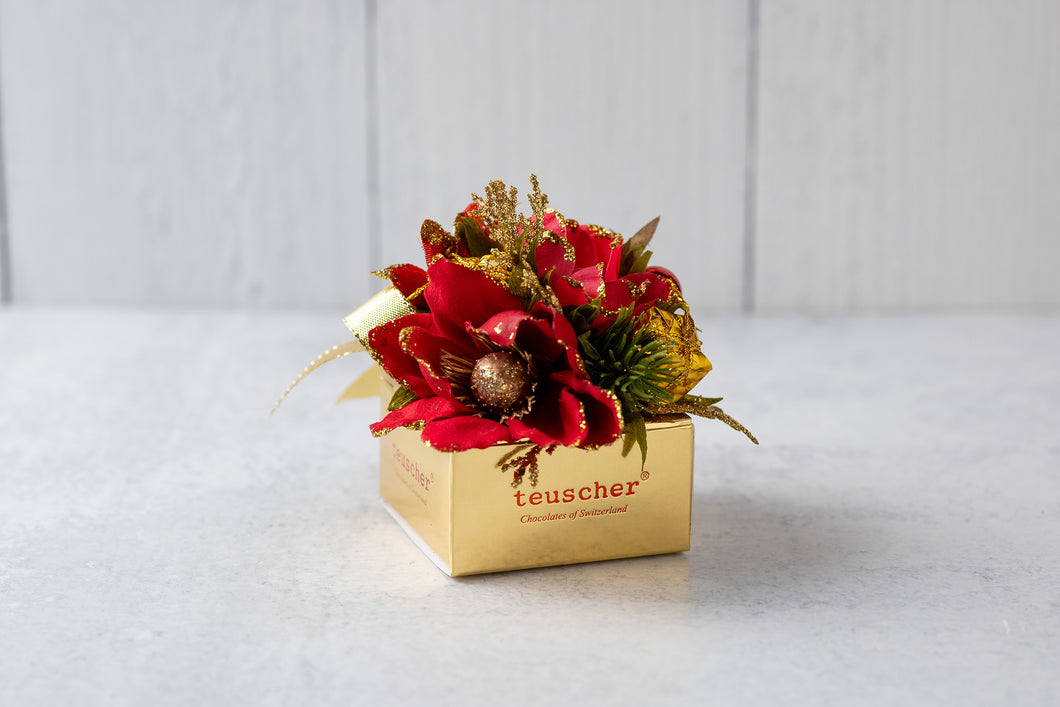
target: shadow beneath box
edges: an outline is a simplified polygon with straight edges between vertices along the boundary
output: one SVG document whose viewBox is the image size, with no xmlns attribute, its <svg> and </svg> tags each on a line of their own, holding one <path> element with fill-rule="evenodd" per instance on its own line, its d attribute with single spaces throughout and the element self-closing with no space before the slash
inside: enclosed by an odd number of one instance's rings
<svg viewBox="0 0 1060 707">
<path fill-rule="evenodd" d="M 852 571 L 862 562 L 856 558 L 876 550 L 884 540 L 878 524 L 845 508 L 834 508 L 723 494 L 696 494 L 693 498 L 692 548 L 686 555 L 690 564 L 691 591 L 695 599 L 708 604 L 757 603 L 778 600 L 809 601 L 851 580 Z"/>
<path fill-rule="evenodd" d="M 693 498 L 691 550 L 687 552 L 455 578 L 459 583 L 517 584 L 520 592 L 562 593 L 567 603 L 580 601 L 619 608 L 625 604 L 640 604 L 647 600 L 656 607 L 711 608 L 729 605 L 750 605 L 776 602 L 806 604 L 852 580 L 851 576 L 861 562 L 855 558 L 878 547 L 882 536 L 870 519 L 838 509 L 722 494 L 696 494 Z"/>
</svg>

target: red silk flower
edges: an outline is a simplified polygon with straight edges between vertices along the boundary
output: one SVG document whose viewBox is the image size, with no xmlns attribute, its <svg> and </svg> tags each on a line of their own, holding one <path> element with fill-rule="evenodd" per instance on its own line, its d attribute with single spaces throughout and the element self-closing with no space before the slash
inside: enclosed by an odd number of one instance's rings
<svg viewBox="0 0 1060 707">
<path fill-rule="evenodd" d="M 430 312 L 407 315 L 371 330 L 369 344 L 386 372 L 418 397 L 371 426 L 373 432 L 380 435 L 398 427 L 424 424 L 421 435 L 425 443 L 443 451 L 457 451 L 523 440 L 542 446 L 559 445 L 594 447 L 611 443 L 621 434 L 622 423 L 619 404 L 614 395 L 591 384 L 577 350 L 577 339 L 569 322 L 559 313 L 540 303 L 527 312 L 520 301 L 481 272 L 439 258 L 429 266 L 423 295 Z M 469 382 L 470 372 L 481 359 L 497 352 L 519 361 L 529 379 L 526 395 L 510 410 L 499 411 L 480 401 Z"/>
<path fill-rule="evenodd" d="M 666 301 L 676 292 L 676 279 L 671 279 L 657 269 L 648 272 L 619 275 L 622 256 L 621 238 L 598 227 L 560 221 L 554 212 L 547 211 L 543 220 L 544 228 L 556 235 L 562 241 L 544 240 L 536 249 L 536 263 L 539 276 L 546 279 L 564 307 L 585 304 L 600 297 L 605 314 L 597 318 L 593 325 L 594 330 L 606 329 L 614 320 L 613 313 L 624 307 L 633 306 L 633 315 L 637 316 L 660 301 Z"/>
</svg>

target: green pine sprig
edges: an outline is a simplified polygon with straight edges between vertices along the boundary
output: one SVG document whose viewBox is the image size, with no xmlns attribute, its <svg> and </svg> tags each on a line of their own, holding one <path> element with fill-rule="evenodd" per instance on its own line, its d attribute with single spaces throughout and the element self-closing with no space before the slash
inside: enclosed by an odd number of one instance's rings
<svg viewBox="0 0 1060 707">
<path fill-rule="evenodd" d="M 676 377 L 675 347 L 672 342 L 653 339 L 651 333 L 633 317 L 632 308 L 622 308 L 612 325 L 600 333 L 586 332 L 579 337 L 583 359 L 591 380 L 598 386 L 613 392 L 629 412 L 640 412 L 650 407 L 672 402 L 673 397 L 667 389 Z"/>
<path fill-rule="evenodd" d="M 594 332 L 589 328 L 579 335 L 579 348 L 589 376 L 594 384 L 615 394 L 621 404 L 627 437 L 624 446 L 623 455 L 628 454 L 634 441 L 640 446 L 642 462 L 646 459 L 647 443 L 644 411 L 673 402 L 673 396 L 668 389 L 678 375 L 675 347 L 672 342 L 654 339 L 641 320 L 634 317 L 632 306 L 621 309 L 612 325 L 601 332 Z"/>
</svg>

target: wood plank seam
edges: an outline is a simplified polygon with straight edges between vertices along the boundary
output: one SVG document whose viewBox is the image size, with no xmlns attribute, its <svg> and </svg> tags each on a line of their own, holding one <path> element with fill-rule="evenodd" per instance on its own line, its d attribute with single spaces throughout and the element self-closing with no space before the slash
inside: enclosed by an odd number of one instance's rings
<svg viewBox="0 0 1060 707">
<path fill-rule="evenodd" d="M 13 299 L 11 273 L 9 235 L 7 207 L 7 186 L 4 154 L 4 132 L 2 88 L 2 80 L 0 80 L 0 305 L 6 305 L 11 303 Z"/>
<path fill-rule="evenodd" d="M 752 313 L 755 308 L 755 238 L 757 199 L 757 145 L 759 73 L 759 0 L 748 0 L 747 30 L 745 128 L 744 221 L 743 235 L 742 308 L 745 313 Z"/>
<path fill-rule="evenodd" d="M 380 173 L 379 95 L 378 84 L 379 79 L 378 32 L 378 14 L 375 0 L 365 0 L 365 129 L 366 147 L 365 162 L 367 227 L 367 263 L 370 270 L 382 269 L 381 200 Z M 369 290 L 366 295 L 374 294 L 376 283 L 369 281 Z"/>
</svg>

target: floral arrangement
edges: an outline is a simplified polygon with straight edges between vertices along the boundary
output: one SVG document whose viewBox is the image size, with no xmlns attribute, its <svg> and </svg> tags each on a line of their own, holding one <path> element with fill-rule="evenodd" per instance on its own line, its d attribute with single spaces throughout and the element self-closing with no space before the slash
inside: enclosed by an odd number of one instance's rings
<svg viewBox="0 0 1060 707">
<path fill-rule="evenodd" d="M 384 418 L 370 426 L 377 437 L 400 427 L 417 428 L 424 444 L 442 451 L 459 451 L 509 443 L 516 445 L 498 464 L 519 484 L 527 473 L 535 484 L 539 454 L 552 452 L 559 445 L 593 449 L 624 439 L 624 456 L 638 443 L 643 461 L 647 452 L 646 420 L 658 415 L 690 413 L 723 421 L 758 442 L 746 429 L 716 406 L 720 398 L 699 397 L 688 392 L 711 370 L 676 275 L 666 269 L 649 265 L 649 244 L 659 219 L 655 219 L 628 240 L 603 227 L 577 223 L 550 209 L 536 177 L 531 175 L 530 216 L 517 213 L 517 190 L 495 180 L 457 216 L 451 233 L 432 220 L 425 221 L 420 232 L 427 265 L 396 264 L 374 274 L 389 279 L 403 300 L 397 310 L 369 312 L 369 324 L 350 325 L 365 348 L 398 386 Z"/>
</svg>

